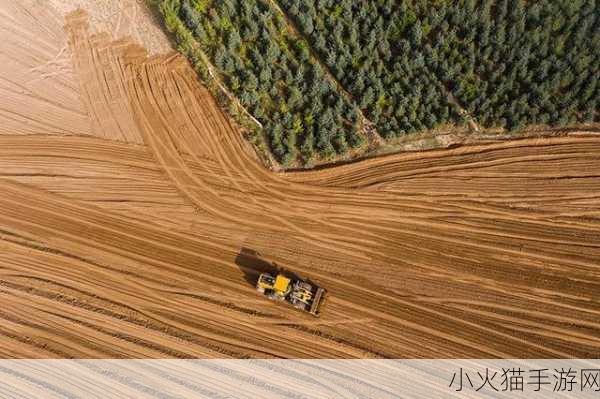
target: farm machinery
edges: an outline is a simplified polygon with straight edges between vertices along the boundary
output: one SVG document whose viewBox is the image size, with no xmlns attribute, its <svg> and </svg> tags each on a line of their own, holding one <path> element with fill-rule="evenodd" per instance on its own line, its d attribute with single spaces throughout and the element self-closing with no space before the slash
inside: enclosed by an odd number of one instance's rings
<svg viewBox="0 0 600 399">
<path fill-rule="evenodd" d="M 318 317 L 326 295 L 326 290 L 309 281 L 280 272 L 275 273 L 261 273 L 256 284 L 256 289 L 268 298 L 272 300 L 285 302 L 301 310 L 309 313 L 314 316 Z"/>
</svg>

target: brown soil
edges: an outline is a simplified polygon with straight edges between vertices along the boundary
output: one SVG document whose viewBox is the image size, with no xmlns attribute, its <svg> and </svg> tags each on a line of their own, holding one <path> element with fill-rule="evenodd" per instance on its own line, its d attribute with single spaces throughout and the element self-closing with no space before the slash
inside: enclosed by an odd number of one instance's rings
<svg viewBox="0 0 600 399">
<path fill-rule="evenodd" d="M 90 33 L 83 12 L 69 15 L 65 33 L 57 29 L 47 51 L 40 45 L 28 47 L 50 56 L 68 40 L 65 84 L 44 99 L 56 99 L 55 130 L 50 129 L 50 119 L 39 112 L 49 101 L 16 105 L 12 102 L 35 97 L 62 81 L 52 76 L 27 91 L 1 97 L 0 110 L 10 106 L 36 116 L 36 129 L 26 130 L 24 120 L 1 130 L 0 142 L 0 357 L 129 357 L 480 357 L 596 357 L 600 356 L 600 136 L 590 134 L 524 140 L 384 157 L 319 171 L 281 174 L 267 172 L 184 60 L 175 54 L 149 57 L 128 39 L 114 41 L 107 35 Z M 330 294 L 321 319 L 316 319 L 259 297 L 251 283 L 264 264 L 242 253 L 244 248 L 259 252 L 268 259 L 319 282 Z M 10 28 L 21 29 L 24 23 L 15 10 Z M 15 51 L 26 41 L 11 41 L 15 59 L 26 55 Z M 17 83 L 21 78 L 19 69 L 2 76 Z M 57 20 L 45 19 L 53 28 Z"/>
</svg>

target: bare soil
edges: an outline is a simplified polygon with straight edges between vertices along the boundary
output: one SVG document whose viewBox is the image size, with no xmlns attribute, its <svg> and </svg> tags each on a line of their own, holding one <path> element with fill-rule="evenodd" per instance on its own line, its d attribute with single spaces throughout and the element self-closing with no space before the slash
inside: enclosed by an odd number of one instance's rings
<svg viewBox="0 0 600 399">
<path fill-rule="evenodd" d="M 0 358 L 280 357 L 333 358 L 344 357 L 478 357 L 598 357 L 600 353 L 600 136 L 585 131 L 561 137 L 517 140 L 387 156 L 322 170 L 276 174 L 263 168 L 238 129 L 228 120 L 183 57 L 172 53 L 148 57 L 143 47 L 131 40 L 100 33 L 87 25 L 88 16 L 82 11 L 70 13 L 64 21 L 57 10 L 32 2 L 4 2 L 2 30 L 13 33 L 0 46 L 18 68 L 2 70 L 3 93 L 0 107 L 0 213 Z M 249 250 L 318 282 L 330 292 L 321 318 L 317 319 L 259 297 L 251 283 L 265 263 L 244 254 Z M 24 81 L 56 69 L 60 72 L 22 86 Z"/>
</svg>

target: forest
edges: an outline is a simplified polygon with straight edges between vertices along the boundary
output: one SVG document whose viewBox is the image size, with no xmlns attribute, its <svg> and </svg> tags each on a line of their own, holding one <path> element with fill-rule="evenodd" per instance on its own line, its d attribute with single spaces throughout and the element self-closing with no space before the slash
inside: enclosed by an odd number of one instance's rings
<svg viewBox="0 0 600 399">
<path fill-rule="evenodd" d="M 510 130 L 517 130 L 531 124 L 565 125 L 571 123 L 597 120 L 598 81 L 600 48 L 600 11 L 595 0 L 551 1 L 526 2 L 522 0 L 401 1 L 313 0 L 279 0 L 287 13 L 291 16 L 335 74 L 349 89 L 386 138 L 441 123 L 457 122 L 446 100 L 449 93 L 484 127 L 505 127 Z"/>
<path fill-rule="evenodd" d="M 600 10 L 596 0 L 551 1 L 527 2 L 523 0 L 371 0 L 158 0 L 167 24 L 195 64 L 203 62 L 194 52 L 200 51 L 216 69 L 228 90 L 238 98 L 245 109 L 262 124 L 271 154 L 285 166 L 308 165 L 366 151 L 365 123 L 371 124 L 376 134 L 387 140 L 415 132 L 464 126 L 468 115 L 482 127 L 518 131 L 532 125 L 553 127 L 598 121 L 600 34 Z"/>
</svg>

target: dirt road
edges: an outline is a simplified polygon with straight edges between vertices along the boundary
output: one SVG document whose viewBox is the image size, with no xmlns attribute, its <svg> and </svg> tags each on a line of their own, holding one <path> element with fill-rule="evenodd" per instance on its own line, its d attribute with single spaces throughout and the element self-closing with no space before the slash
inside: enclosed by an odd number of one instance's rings
<svg viewBox="0 0 600 399">
<path fill-rule="evenodd" d="M 81 110 L 83 121 L 63 120 L 65 131 L 2 131 L 0 142 L 0 357 L 563 357 L 598 357 L 600 353 L 600 136 L 589 133 L 546 139 L 533 139 L 385 157 L 319 171 L 282 174 L 271 173 L 260 166 L 250 148 L 182 58 L 174 54 L 147 58 L 142 48 L 123 38 L 114 42 L 110 35 L 92 34 L 82 13 L 70 15 L 63 39 L 73 62 L 68 88 Z M 290 269 L 319 281 L 330 293 L 322 318 L 315 319 L 258 297 L 251 283 L 265 264 L 240 252 L 250 249 Z M 27 91 L 9 96 L 25 101 Z"/>
</svg>

